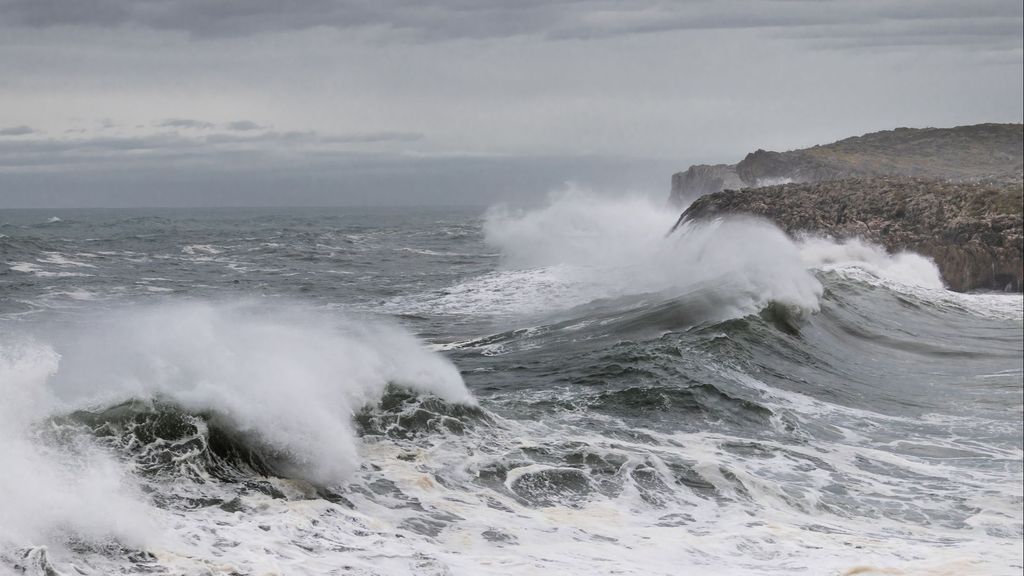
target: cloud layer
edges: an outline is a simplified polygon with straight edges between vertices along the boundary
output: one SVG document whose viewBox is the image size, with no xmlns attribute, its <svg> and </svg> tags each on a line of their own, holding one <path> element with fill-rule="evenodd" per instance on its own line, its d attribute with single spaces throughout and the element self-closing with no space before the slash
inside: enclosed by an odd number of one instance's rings
<svg viewBox="0 0 1024 576">
<path fill-rule="evenodd" d="M 0 137 L 5 136 L 22 136 L 32 134 L 36 131 L 32 128 L 25 125 L 20 125 L 18 126 L 13 126 L 5 128 L 0 128 Z"/>
<path fill-rule="evenodd" d="M 833 45 L 971 43 L 1010 47 L 1021 34 L 1022 4 L 1014 0 L 736 0 L 663 2 L 658 0 L 453 0 L 422 2 L 415 0 L 127 0 L 0 0 L 0 11 L 7 26 L 48 27 L 54 26 L 131 27 L 183 31 L 197 37 L 239 36 L 325 27 L 339 29 L 373 28 L 407 40 L 439 40 L 465 38 L 495 38 L 526 35 L 547 38 L 576 39 L 673 31 L 742 28 L 771 28 L 802 37 L 837 40 Z"/>
<path fill-rule="evenodd" d="M 539 201 L 549 192 L 562 187 L 570 180 L 593 188 L 618 191 L 639 187 L 659 191 L 672 165 L 663 161 L 593 156 L 538 156 L 438 155 L 394 152 L 389 144 L 423 141 L 423 134 L 396 132 L 319 134 L 313 131 L 274 131 L 250 121 L 233 121 L 220 124 L 196 119 L 178 118 L 153 122 L 158 131 L 144 125 L 135 129 L 112 127 L 120 134 L 107 136 L 83 134 L 52 136 L 36 130 L 0 138 L 0 208 L 43 208 L 165 206 L 176 207 L 205 206 L 448 205 L 491 205 L 501 201 L 521 205 Z M 244 122 L 244 130 L 232 126 Z"/>
<path fill-rule="evenodd" d="M 474 203 L 539 196 L 566 181 L 666 194 L 671 173 L 695 163 L 735 162 L 752 148 L 791 149 L 896 126 L 948 126 L 986 122 L 1020 122 L 1024 87 L 1024 7 L 1017 0 L 441 0 L 0 0 L 0 206 L 51 205 L 288 203 L 283 194 L 305 194 L 296 203 L 440 201 Z"/>
<path fill-rule="evenodd" d="M 248 122 L 243 129 L 231 127 L 239 122 L 227 122 L 222 132 L 214 123 L 190 119 L 173 119 L 157 123 L 160 128 L 175 128 L 181 130 L 152 132 L 140 131 L 114 136 L 50 137 L 26 126 L 22 126 L 0 130 L 0 136 L 34 136 L 27 138 L 0 138 L 0 173 L 107 172 L 120 170 L 168 167 L 229 171 L 248 167 L 275 165 L 278 169 L 309 164 L 311 159 L 328 159 L 334 162 L 381 153 L 376 145 L 394 142 L 410 142 L 422 139 L 423 134 L 390 132 L 322 135 L 312 131 L 274 131 L 250 127 Z"/>
</svg>

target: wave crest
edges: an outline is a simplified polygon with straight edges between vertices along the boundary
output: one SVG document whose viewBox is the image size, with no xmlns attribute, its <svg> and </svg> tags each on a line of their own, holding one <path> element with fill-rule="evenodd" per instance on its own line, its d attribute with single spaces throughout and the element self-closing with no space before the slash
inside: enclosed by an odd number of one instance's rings
<svg viewBox="0 0 1024 576">
<path fill-rule="evenodd" d="M 0 469 L 8 471 L 0 476 L 0 551 L 71 542 L 151 544 L 162 538 L 150 502 L 160 503 L 160 494 L 144 495 L 140 482 L 148 475 L 186 476 L 201 483 L 208 477 L 229 481 L 254 476 L 280 475 L 327 488 L 342 485 L 359 466 L 359 444 L 353 416 L 365 406 L 378 404 L 391 385 L 428 395 L 454 415 L 476 405 L 455 366 L 399 328 L 377 322 L 335 321 L 292 307 L 272 307 L 254 302 L 229 304 L 180 302 L 106 312 L 101 316 L 78 317 L 75 327 L 35 324 L 36 336 L 16 342 L 0 336 Z"/>
<path fill-rule="evenodd" d="M 677 214 L 640 197 L 604 198 L 576 190 L 553 197 L 548 206 L 534 211 L 513 213 L 503 210 L 491 211 L 484 225 L 486 241 L 501 251 L 505 272 L 518 278 L 523 270 L 531 270 L 549 285 L 547 292 L 557 298 L 539 303 L 562 309 L 599 299 L 650 293 L 666 293 L 669 297 L 688 294 L 713 284 L 722 314 L 732 317 L 755 313 L 772 301 L 815 312 L 823 288 L 801 259 L 799 248 L 778 228 L 765 221 L 741 216 L 686 226 L 678 233 L 665 237 Z M 495 291 L 492 295 L 500 308 L 519 294 L 531 296 L 521 304 L 528 311 L 539 302 L 518 283 L 515 291 L 503 292 L 495 282 L 486 282 L 477 288 Z"/>
<path fill-rule="evenodd" d="M 55 390 L 72 404 L 109 406 L 131 398 L 163 398 L 191 412 L 213 411 L 234 430 L 251 435 L 271 449 L 286 454 L 308 480 L 328 484 L 341 481 L 358 466 L 358 454 L 351 416 L 364 405 L 377 402 L 391 383 L 418 391 L 434 394 L 450 402 L 475 404 L 455 366 L 442 356 L 424 349 L 416 339 L 391 325 L 365 322 L 333 323 L 295 308 L 273 308 L 253 303 L 222 305 L 192 302 L 170 304 L 108 315 L 92 326 L 61 336 L 62 367 L 52 380 Z"/>
</svg>

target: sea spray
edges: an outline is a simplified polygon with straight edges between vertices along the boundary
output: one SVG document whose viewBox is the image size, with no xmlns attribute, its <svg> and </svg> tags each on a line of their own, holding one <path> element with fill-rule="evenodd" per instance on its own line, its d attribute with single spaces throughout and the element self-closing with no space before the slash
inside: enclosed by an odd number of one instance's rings
<svg viewBox="0 0 1024 576">
<path fill-rule="evenodd" d="M 798 242 L 801 256 L 808 267 L 820 270 L 846 271 L 851 269 L 867 273 L 879 279 L 906 286 L 942 290 L 944 285 L 937 267 L 932 259 L 910 252 L 899 252 L 891 254 L 881 247 L 855 238 L 838 241 L 833 239 L 807 235 Z"/>
<path fill-rule="evenodd" d="M 332 323 L 298 307 L 238 302 L 230 304 L 192 301 L 128 307 L 81 318 L 72 326 L 36 325 L 34 337 L 0 341 L 0 456 L 0 494 L 0 552 L 16 555 L 32 546 L 49 545 L 59 550 L 70 541 L 79 545 L 181 548 L 162 537 L 157 518 L 167 523 L 166 512 L 155 507 L 136 485 L 132 464 L 107 449 L 84 426 L 65 416 L 79 410 L 99 412 L 123 402 L 168 404 L 209 419 L 232 434 L 249 439 L 255 447 L 282 464 L 281 473 L 323 485 L 340 485 L 359 465 L 359 448 L 352 420 L 354 411 L 377 402 L 389 385 L 430 394 L 452 403 L 475 404 L 454 365 L 397 327 L 377 321 L 343 319 Z"/>
<path fill-rule="evenodd" d="M 643 197 L 604 198 L 575 189 L 553 196 L 547 206 L 535 211 L 511 213 L 500 209 L 489 213 L 484 225 L 486 241 L 501 251 L 506 272 L 514 276 L 525 270 L 545 271 L 537 275 L 555 285 L 553 291 L 564 295 L 562 301 L 547 302 L 553 309 L 566 308 L 600 298 L 612 298 L 630 294 L 661 293 L 667 296 L 708 292 L 713 285 L 714 299 L 721 308 L 721 318 L 752 314 L 774 302 L 805 311 L 816 311 L 822 286 L 806 268 L 794 243 L 775 227 L 764 221 L 739 217 L 719 220 L 698 226 L 690 226 L 666 238 L 665 234 L 675 220 L 675 213 Z"/>
<path fill-rule="evenodd" d="M 128 467 L 101 449 L 87 437 L 75 435 L 58 438 L 46 420 L 66 408 L 52 393 L 48 384 L 58 370 L 60 357 L 50 346 L 30 340 L 3 338 L 0 343 L 0 463 L 0 550 L 9 552 L 41 544 L 60 546 L 70 538 L 83 544 L 100 544 L 116 541 L 130 546 L 152 543 L 159 534 L 159 529 L 151 519 L 153 510 L 144 502 Z"/>
<path fill-rule="evenodd" d="M 500 206 L 488 212 L 484 224 L 485 240 L 501 252 L 505 277 L 512 287 L 509 297 L 514 299 L 516 293 L 528 295 L 524 302 L 543 303 L 549 310 L 577 305 L 594 299 L 649 292 L 680 291 L 709 282 L 733 292 L 735 314 L 752 313 L 774 301 L 808 310 L 816 310 L 821 287 L 811 276 L 819 271 L 864 275 L 898 286 L 936 290 L 945 288 L 933 260 L 911 252 L 889 253 L 883 248 L 856 238 L 839 240 L 817 236 L 803 236 L 793 241 L 768 221 L 740 215 L 687 223 L 666 238 L 665 234 L 679 214 L 642 196 L 604 197 L 576 188 L 552 194 L 547 205 L 537 210 L 512 212 Z M 544 284 L 544 290 L 562 299 L 543 298 L 529 287 L 530 280 Z M 477 298 L 460 285 L 453 290 L 471 302 Z M 481 289 L 494 289 L 499 280 L 483 278 Z"/>
<path fill-rule="evenodd" d="M 340 482 L 358 465 L 357 448 L 350 416 L 362 406 L 376 402 L 390 383 L 433 394 L 452 402 L 473 403 L 456 368 L 441 356 L 426 350 L 413 337 L 394 327 L 377 322 L 331 323 L 299 309 L 242 303 L 181 302 L 115 311 L 80 329 L 57 335 L 62 365 L 51 381 L 55 394 L 71 405 L 111 405 L 133 398 L 161 398 L 190 411 L 212 411 L 231 428 L 255 438 L 296 466 L 296 473 L 318 483 Z"/>
</svg>

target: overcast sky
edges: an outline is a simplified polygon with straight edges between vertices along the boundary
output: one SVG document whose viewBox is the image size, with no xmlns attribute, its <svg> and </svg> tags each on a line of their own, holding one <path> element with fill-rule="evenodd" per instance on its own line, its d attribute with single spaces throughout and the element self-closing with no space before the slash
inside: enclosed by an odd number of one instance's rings
<svg viewBox="0 0 1024 576">
<path fill-rule="evenodd" d="M 494 203 L 538 198 L 567 181 L 608 192 L 638 191 L 667 197 L 670 174 L 694 163 L 736 162 L 752 149 L 792 149 L 881 129 L 1022 121 L 1023 12 L 1021 0 L 439 0 L 0 0 L 0 207 Z"/>
</svg>

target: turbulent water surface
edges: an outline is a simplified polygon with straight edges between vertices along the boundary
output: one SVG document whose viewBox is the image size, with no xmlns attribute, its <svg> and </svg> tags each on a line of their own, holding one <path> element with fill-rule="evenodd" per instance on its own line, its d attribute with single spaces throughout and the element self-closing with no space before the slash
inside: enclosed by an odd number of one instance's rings
<svg viewBox="0 0 1024 576">
<path fill-rule="evenodd" d="M 508 574 L 1020 574 L 1022 569 L 1022 296 L 947 292 L 930 261 L 908 254 L 891 256 L 865 245 L 810 238 L 796 243 L 762 221 L 726 220 L 665 234 L 676 217 L 637 199 L 606 200 L 571 193 L 538 210 L 390 209 L 0 212 L 0 572 L 46 575 L 181 574 L 503 575 Z"/>
</svg>

